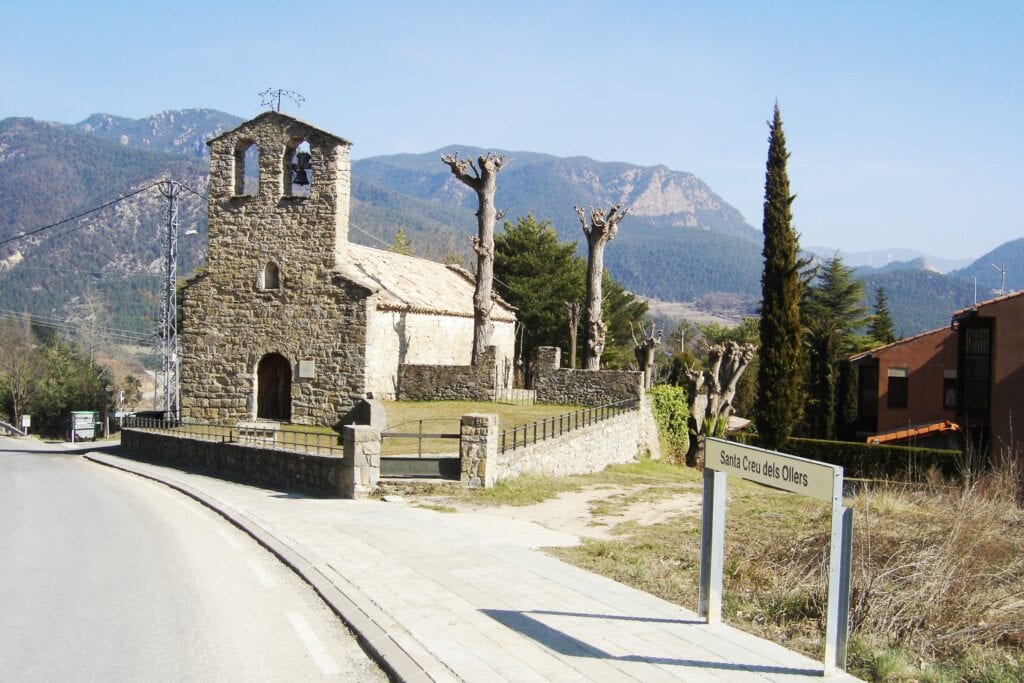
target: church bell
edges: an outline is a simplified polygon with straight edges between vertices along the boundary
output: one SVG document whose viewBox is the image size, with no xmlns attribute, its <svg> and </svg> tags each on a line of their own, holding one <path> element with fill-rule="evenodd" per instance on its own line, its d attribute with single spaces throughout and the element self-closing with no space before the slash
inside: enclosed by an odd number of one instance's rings
<svg viewBox="0 0 1024 683">
<path fill-rule="evenodd" d="M 292 163 L 293 178 L 292 183 L 295 185 L 306 186 L 310 185 L 309 174 L 311 155 L 305 152 L 300 152 L 296 154 L 296 163 Z"/>
</svg>

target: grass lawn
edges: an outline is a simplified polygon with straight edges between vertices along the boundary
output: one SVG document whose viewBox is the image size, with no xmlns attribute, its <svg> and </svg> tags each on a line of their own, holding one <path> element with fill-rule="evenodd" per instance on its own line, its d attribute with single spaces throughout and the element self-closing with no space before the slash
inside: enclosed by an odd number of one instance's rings
<svg viewBox="0 0 1024 683">
<path fill-rule="evenodd" d="M 579 406 L 547 404 L 519 405 L 489 402 L 445 401 L 416 402 L 410 401 L 383 401 L 386 415 L 388 430 L 406 433 L 436 433 L 459 434 L 461 416 L 471 413 L 497 414 L 499 422 L 499 429 L 503 430 L 578 410 Z M 418 440 L 414 438 L 384 438 L 382 445 L 382 455 L 417 454 Z M 423 454 L 438 453 L 458 453 L 458 442 L 454 439 L 422 439 L 422 450 Z"/>
</svg>

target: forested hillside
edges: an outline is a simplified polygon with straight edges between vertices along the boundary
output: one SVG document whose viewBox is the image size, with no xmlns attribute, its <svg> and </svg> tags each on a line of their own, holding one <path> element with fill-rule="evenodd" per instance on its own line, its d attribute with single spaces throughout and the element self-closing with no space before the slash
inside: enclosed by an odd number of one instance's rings
<svg viewBox="0 0 1024 683">
<path fill-rule="evenodd" d="M 629 291 L 664 301 L 700 302 L 702 310 L 754 314 L 760 294 L 761 234 L 695 175 L 658 166 L 644 167 L 622 162 L 601 162 L 583 157 L 561 158 L 539 153 L 494 150 L 508 158 L 498 180 L 497 202 L 509 221 L 531 214 L 540 220 L 550 219 L 560 239 L 577 242 L 578 254 L 586 250 L 574 205 L 608 207 L 619 202 L 630 209 L 615 240 L 607 247 L 605 266 Z M 204 194 L 206 183 L 205 141 L 239 123 L 241 118 L 212 110 L 171 111 L 136 120 L 99 113 L 73 126 L 18 118 L 0 121 L 0 241 L 63 219 L 171 177 Z M 0 245 L 0 308 L 76 321 L 99 304 L 109 326 L 145 335 L 153 329 L 158 307 L 166 202 L 152 187 L 121 203 L 28 238 Z M 470 238 L 476 229 L 476 199 L 440 160 L 440 154 L 459 152 L 464 159 L 484 153 L 479 147 L 449 146 L 432 152 L 367 158 L 354 161 L 350 239 L 373 247 L 387 246 L 401 229 L 417 255 L 472 264 Z M 946 276 L 930 271 L 930 260 L 893 263 L 889 252 L 881 270 L 857 269 L 870 295 L 878 285 L 887 290 L 897 333 L 907 335 L 947 324 L 950 312 L 973 301 L 975 276 L 980 299 L 999 286 L 999 268 L 1005 270 L 1007 290 L 1024 287 L 1024 238 L 998 247 L 969 266 Z M 205 249 L 205 199 L 186 191 L 180 203 L 180 229 L 195 228 L 200 234 L 179 240 L 179 274 L 184 275 L 201 263 Z"/>
</svg>

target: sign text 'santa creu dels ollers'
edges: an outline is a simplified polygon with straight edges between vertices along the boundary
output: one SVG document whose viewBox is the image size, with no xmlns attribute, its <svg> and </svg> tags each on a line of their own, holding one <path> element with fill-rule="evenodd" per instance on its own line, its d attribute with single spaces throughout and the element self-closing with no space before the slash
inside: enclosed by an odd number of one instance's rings
<svg viewBox="0 0 1024 683">
<path fill-rule="evenodd" d="M 833 503 L 841 497 L 841 487 L 837 488 L 837 482 L 841 481 L 841 467 L 778 452 L 753 447 L 738 443 L 709 438 L 706 443 L 707 454 L 704 465 L 711 469 L 725 472 L 748 480 Z"/>
<path fill-rule="evenodd" d="M 719 464 L 734 468 L 771 479 L 776 479 L 803 487 L 808 486 L 809 478 L 807 473 L 794 466 L 786 464 L 781 466 L 777 463 L 767 459 L 753 458 L 743 455 L 732 453 L 728 453 L 724 450 L 720 450 L 720 457 Z"/>
</svg>

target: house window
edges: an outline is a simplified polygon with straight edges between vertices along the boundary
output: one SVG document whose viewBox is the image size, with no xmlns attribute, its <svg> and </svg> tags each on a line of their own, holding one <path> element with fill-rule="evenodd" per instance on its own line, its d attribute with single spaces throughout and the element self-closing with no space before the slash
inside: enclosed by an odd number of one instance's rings
<svg viewBox="0 0 1024 683">
<path fill-rule="evenodd" d="M 986 415 L 989 409 L 989 399 L 991 391 L 991 344 L 992 330 L 988 327 L 989 321 L 979 321 L 978 326 L 962 326 L 960 340 L 960 360 L 959 367 L 962 373 L 962 387 L 963 393 L 961 411 L 973 416 Z"/>
<path fill-rule="evenodd" d="M 943 409 L 956 409 L 957 379 L 957 375 L 955 370 L 945 370 L 943 380 Z"/>
<path fill-rule="evenodd" d="M 284 166 L 282 176 L 283 183 L 282 192 L 284 196 L 293 197 L 309 197 L 313 179 L 313 159 L 308 141 L 301 139 L 295 139 L 287 146 L 284 157 Z"/>
<path fill-rule="evenodd" d="M 258 277 L 258 288 L 262 290 L 275 290 L 280 288 L 280 275 L 278 266 L 272 261 L 266 264 L 264 268 L 260 273 Z"/>
<path fill-rule="evenodd" d="M 887 400 L 887 407 L 892 408 L 908 408 L 908 380 L 906 368 L 890 368 L 888 371 Z"/>
<path fill-rule="evenodd" d="M 234 155 L 234 180 L 233 195 L 238 196 L 254 196 L 258 193 L 259 181 L 259 150 L 256 144 L 247 140 L 243 140 L 236 145 Z"/>
</svg>

